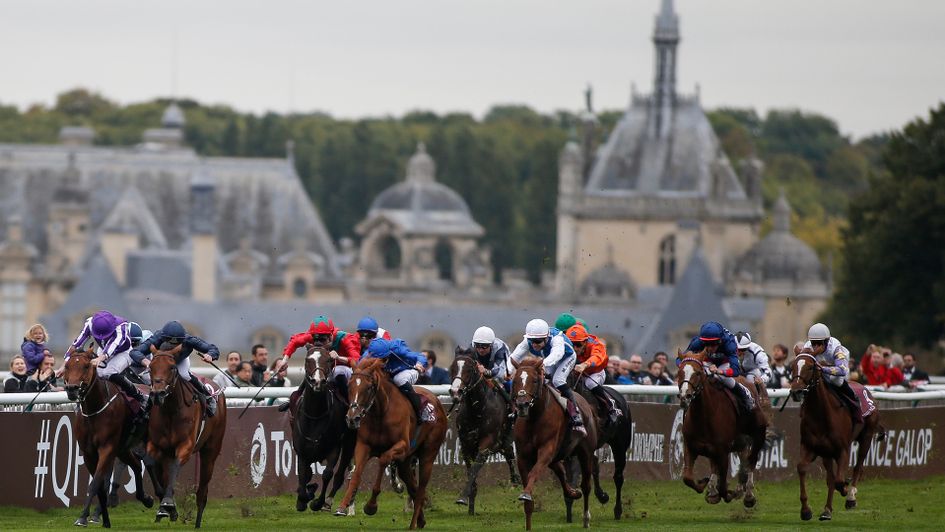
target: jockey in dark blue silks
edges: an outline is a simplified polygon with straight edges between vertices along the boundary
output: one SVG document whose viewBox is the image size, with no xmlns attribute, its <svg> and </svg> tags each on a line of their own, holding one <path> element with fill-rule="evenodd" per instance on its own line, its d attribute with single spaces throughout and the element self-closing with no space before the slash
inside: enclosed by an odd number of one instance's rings
<svg viewBox="0 0 945 532">
<path fill-rule="evenodd" d="M 708 372 L 720 380 L 723 384 L 737 395 L 746 412 L 751 412 L 754 408 L 754 402 L 749 390 L 734 379 L 741 374 L 737 351 L 738 347 L 737 341 L 734 335 L 719 323 L 710 321 L 702 325 L 699 335 L 693 338 L 686 350 L 694 353 L 705 352 Z"/>
<path fill-rule="evenodd" d="M 398 338 L 391 340 L 380 338 L 374 338 L 370 343 L 365 357 L 382 359 L 384 363 L 384 368 L 391 377 L 394 384 L 409 400 L 417 416 L 418 421 L 423 422 L 428 420 L 421 410 L 421 399 L 413 387 L 427 361 L 426 356 L 421 353 L 411 351 L 405 341 Z"/>
<path fill-rule="evenodd" d="M 182 345 L 180 352 L 176 355 L 175 360 L 179 378 L 190 381 L 197 392 L 203 395 L 206 400 L 208 417 L 212 417 L 216 410 L 216 402 L 212 394 L 197 377 L 189 371 L 190 367 L 189 356 L 195 351 L 201 353 L 204 361 L 208 362 L 219 359 L 219 349 L 214 345 L 198 337 L 187 334 L 185 328 L 177 321 L 169 321 L 162 328 L 154 332 L 150 338 L 142 341 L 140 345 L 131 351 L 131 357 L 137 363 L 149 365 L 150 361 L 144 362 L 149 358 L 151 345 L 159 349 L 165 342 L 175 346 Z"/>
</svg>

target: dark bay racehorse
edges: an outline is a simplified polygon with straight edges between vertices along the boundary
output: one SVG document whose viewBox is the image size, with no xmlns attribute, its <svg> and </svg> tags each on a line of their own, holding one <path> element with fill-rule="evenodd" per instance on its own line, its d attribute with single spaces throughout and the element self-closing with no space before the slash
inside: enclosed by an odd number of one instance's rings
<svg viewBox="0 0 945 532">
<path fill-rule="evenodd" d="M 616 490 L 616 498 L 614 508 L 614 518 L 619 520 L 622 515 L 622 490 L 628 448 L 632 444 L 631 415 L 628 403 L 622 395 L 605 386 L 604 391 L 615 402 L 622 413 L 616 423 L 612 423 L 609 418 L 610 409 L 609 405 L 604 405 L 584 386 L 583 381 L 576 373 L 572 373 L 573 384 L 572 389 L 579 394 L 592 406 L 597 406 L 597 430 L 598 436 L 597 449 L 601 449 L 605 444 L 609 445 L 614 458 L 614 473 L 613 478 Z M 595 495 L 601 504 L 606 504 L 609 500 L 609 496 L 601 486 L 599 480 L 599 462 L 595 456 L 593 474 Z M 572 522 L 572 513 L 573 499 L 566 498 L 566 522 Z M 573 460 L 568 462 L 569 481 L 573 481 L 576 473 Z"/>
<path fill-rule="evenodd" d="M 344 481 L 346 471 L 353 454 L 356 433 L 348 428 L 345 417 L 348 406 L 338 394 L 334 384 L 327 379 L 336 364 L 325 348 L 317 347 L 305 359 L 305 377 L 301 396 L 290 411 L 293 445 L 298 458 L 298 494 L 296 506 L 297 511 L 304 511 L 308 502 L 312 501 L 310 507 L 314 512 L 325 507 L 327 486 L 335 479 L 329 495 L 332 499 Z M 312 465 L 325 460 L 325 468 L 322 474 L 322 483 L 320 495 L 315 499 L 315 487 L 309 486 L 313 474 Z"/>
<path fill-rule="evenodd" d="M 511 406 L 494 387 L 492 380 L 479 372 L 475 355 L 469 348 L 456 347 L 454 362 L 450 366 L 451 395 L 453 402 L 450 415 L 455 416 L 461 455 L 466 467 L 467 483 L 456 501 L 457 504 L 468 504 L 468 515 L 474 515 L 477 490 L 477 476 L 488 458 L 493 454 L 502 453 L 508 465 L 512 484 L 520 484 L 521 480 L 515 470 L 511 430 L 511 422 L 508 416 Z"/>
<path fill-rule="evenodd" d="M 512 395 L 515 405 L 517 416 L 513 431 L 519 471 L 525 485 L 518 499 L 523 501 L 526 520 L 526 530 L 531 530 L 531 517 L 534 510 L 533 491 L 540 475 L 546 467 L 551 468 L 560 481 L 565 498 L 576 499 L 584 497 L 583 527 L 589 527 L 590 515 L 588 499 L 598 437 L 596 415 L 583 397 L 575 394 L 575 400 L 584 420 L 587 436 L 581 435 L 570 428 L 569 417 L 556 398 L 551 387 L 545 384 L 543 360 L 536 357 L 529 357 L 518 363 L 513 361 L 516 370 L 512 378 Z M 581 491 L 574 489 L 567 481 L 564 460 L 575 455 L 580 464 L 582 474 Z"/>
<path fill-rule="evenodd" d="M 151 382 L 151 396 L 154 402 L 149 423 L 148 453 L 156 463 L 155 468 L 165 492 L 159 494 L 162 500 L 155 519 L 158 523 L 164 516 L 175 522 L 178 516 L 174 499 L 174 485 L 181 467 L 196 453 L 198 457 L 199 471 L 196 497 L 197 507 L 195 527 L 199 528 L 207 501 L 208 489 L 216 459 L 221 451 L 226 429 L 226 410 L 225 397 L 221 392 L 218 396 L 216 416 L 204 418 L 204 406 L 190 382 L 179 378 L 174 356 L 181 350 L 181 344 L 169 351 L 163 350 L 171 346 L 167 343 L 158 350 L 152 346 L 153 358 L 150 365 Z"/>
<path fill-rule="evenodd" d="M 755 408 L 749 415 L 741 414 L 720 383 L 709 377 L 701 354 L 688 353 L 680 356 L 681 360 L 677 374 L 680 402 L 684 415 L 681 433 L 684 441 L 684 463 L 683 482 L 699 493 L 706 492 L 705 499 L 712 505 L 723 500 L 727 503 L 744 494 L 744 506 L 750 508 L 756 504 L 753 475 L 765 438 L 766 421 L 755 396 Z M 728 490 L 729 454 L 734 452 L 739 454 L 738 491 Z M 698 456 L 705 456 L 711 461 L 711 476 L 696 482 L 693 477 L 693 467 Z"/>
<path fill-rule="evenodd" d="M 887 435 L 879 424 L 879 410 L 875 410 L 865 418 L 864 423 L 854 424 L 852 413 L 838 394 L 830 390 L 823 376 L 820 365 L 812 354 L 804 352 L 798 354 L 792 363 L 791 397 L 801 401 L 801 455 L 797 468 L 800 484 L 801 518 L 808 521 L 812 516 L 806 489 L 806 475 L 808 466 L 820 455 L 824 466 L 828 491 L 825 507 L 819 519 L 829 521 L 832 517 L 832 498 L 835 490 L 847 498 L 845 506 L 849 510 L 856 506 L 857 485 L 863 473 L 863 464 L 874 436 L 881 440 Z M 848 465 L 851 444 L 855 439 L 858 443 L 856 460 L 851 483 L 845 482 L 845 472 Z M 855 427 L 859 429 L 858 435 L 853 432 Z M 850 385 L 859 387 L 858 382 Z"/>
<path fill-rule="evenodd" d="M 383 366 L 383 359 L 363 359 L 356 368 L 349 384 L 349 406 L 347 416 L 348 426 L 358 431 L 354 457 L 355 469 L 343 499 L 335 515 L 346 515 L 345 509 L 350 505 L 368 460 L 372 457 L 378 457 L 378 473 L 373 486 L 372 496 L 364 508 L 365 514 L 372 515 L 377 512 L 377 500 L 384 469 L 392 462 L 397 463 L 399 476 L 403 480 L 414 507 L 410 528 L 425 527 L 424 502 L 434 460 L 445 438 L 447 427 L 446 413 L 436 396 L 424 389 L 417 388 L 417 393 L 425 396 L 434 407 L 435 421 L 420 423 L 409 400 L 395 387 Z M 410 461 L 415 455 L 419 460 L 419 483 L 415 478 Z"/>
<path fill-rule="evenodd" d="M 103 527 L 110 528 L 107 499 L 108 484 L 116 457 L 120 457 L 125 463 L 140 464 L 140 460 L 134 458 L 130 452 L 135 443 L 130 420 L 131 412 L 117 387 L 103 379 L 98 378 L 96 369 L 90 361 L 97 356 L 90 349 L 73 353 L 65 365 L 63 378 L 68 398 L 78 403 L 78 410 L 75 417 L 76 429 L 76 440 L 82 452 L 86 466 L 92 478 L 88 491 L 86 503 L 80 516 L 74 524 L 78 526 L 87 526 L 92 501 L 97 495 Z M 136 498 L 149 508 L 153 505 L 153 499 L 144 493 L 143 484 L 139 468 L 132 468 L 135 472 Z"/>
</svg>

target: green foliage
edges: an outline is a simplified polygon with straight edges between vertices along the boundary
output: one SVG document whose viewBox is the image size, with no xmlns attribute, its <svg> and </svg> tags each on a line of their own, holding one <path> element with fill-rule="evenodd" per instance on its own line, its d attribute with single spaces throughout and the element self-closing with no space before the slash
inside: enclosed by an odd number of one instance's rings
<svg viewBox="0 0 945 532">
<path fill-rule="evenodd" d="M 931 347 L 945 336 L 945 195 L 945 104 L 930 112 L 929 120 L 918 119 L 891 136 L 883 156 L 888 174 L 876 176 L 867 192 L 854 199 L 850 209 L 849 229 L 844 231 L 843 268 L 839 273 L 839 282 L 828 313 L 838 332 L 865 346 L 872 342 L 917 347 Z"/>
</svg>

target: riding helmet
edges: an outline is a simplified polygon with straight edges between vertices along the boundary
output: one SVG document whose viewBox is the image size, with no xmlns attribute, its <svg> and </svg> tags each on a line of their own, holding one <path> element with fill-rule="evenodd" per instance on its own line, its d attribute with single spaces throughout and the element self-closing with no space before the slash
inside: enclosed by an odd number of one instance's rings
<svg viewBox="0 0 945 532">
<path fill-rule="evenodd" d="M 822 323 L 814 323 L 810 328 L 808 332 L 808 340 L 814 341 L 817 340 L 828 340 L 831 336 L 830 331 L 826 325 Z"/>
<path fill-rule="evenodd" d="M 369 316 L 365 316 L 358 321 L 357 328 L 357 332 L 373 332 L 377 333 L 379 329 L 378 323 L 373 317 Z"/>
<path fill-rule="evenodd" d="M 473 344 L 491 344 L 495 341 L 496 337 L 494 331 L 490 328 L 486 326 L 480 326 L 474 333 L 472 340 Z"/>
<path fill-rule="evenodd" d="M 549 327 L 546 321 L 541 319 L 533 319 L 527 323 L 524 338 L 546 338 L 549 334 Z"/>
</svg>

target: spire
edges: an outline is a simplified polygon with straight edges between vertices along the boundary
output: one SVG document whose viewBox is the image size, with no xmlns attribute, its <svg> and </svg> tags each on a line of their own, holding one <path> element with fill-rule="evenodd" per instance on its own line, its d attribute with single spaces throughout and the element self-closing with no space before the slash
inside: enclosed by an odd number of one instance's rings
<svg viewBox="0 0 945 532">
<path fill-rule="evenodd" d="M 781 232 L 785 233 L 790 231 L 790 226 L 791 208 L 786 198 L 784 190 L 782 187 L 779 197 L 774 206 L 773 211 L 773 215 L 774 219 L 773 224 L 773 230 L 776 232 Z"/>
<path fill-rule="evenodd" d="M 672 117 L 672 110 L 675 103 L 676 63 L 676 48 L 680 39 L 678 17 L 674 10 L 672 0 L 662 0 L 661 11 L 656 17 L 653 38 L 656 54 L 653 99 L 653 135 L 659 137 L 665 136 L 668 132 Z"/>
<path fill-rule="evenodd" d="M 410 159 L 407 166 L 407 182 L 433 182 L 435 173 L 435 163 L 430 155 L 426 151 L 424 142 L 418 142 L 416 153 Z"/>
</svg>

